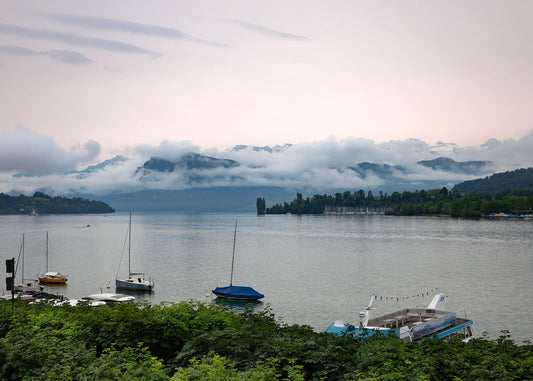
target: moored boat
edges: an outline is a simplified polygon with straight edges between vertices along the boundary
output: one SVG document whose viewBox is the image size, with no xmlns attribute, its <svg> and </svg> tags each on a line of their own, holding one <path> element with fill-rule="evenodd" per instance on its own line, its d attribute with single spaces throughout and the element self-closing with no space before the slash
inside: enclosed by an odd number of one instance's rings
<svg viewBox="0 0 533 381">
<path fill-rule="evenodd" d="M 116 279 L 115 283 L 116 285 L 116 289 L 126 289 L 138 291 L 152 291 L 154 286 L 153 281 L 144 279 L 144 273 L 129 273 L 130 277 L 126 279 Z"/>
<path fill-rule="evenodd" d="M 58 272 L 49 272 L 49 271 L 44 274 L 40 276 L 39 277 L 39 281 L 42 283 L 48 283 L 63 284 L 67 282 L 68 280 L 67 276 L 62 274 Z"/>
<path fill-rule="evenodd" d="M 251 287 L 245 286 L 235 286 L 232 284 L 233 280 L 233 273 L 235 254 L 236 239 L 237 225 L 238 220 L 237 218 L 235 225 L 233 245 L 232 264 L 231 268 L 230 285 L 225 287 L 216 287 L 212 292 L 215 296 L 222 298 L 238 300 L 245 300 L 256 301 L 262 298 L 264 298 L 264 294 L 258 292 Z"/>
<path fill-rule="evenodd" d="M 44 287 L 38 284 L 38 279 L 27 279 L 24 277 L 25 259 L 25 236 L 26 235 L 22 234 L 22 241 L 18 256 L 17 263 L 21 263 L 21 282 L 14 285 L 15 292 L 20 292 L 24 294 L 28 294 L 35 293 L 42 291 Z"/>
<path fill-rule="evenodd" d="M 133 302 L 137 299 L 133 296 L 124 294 L 114 293 L 100 293 L 98 294 L 93 294 L 83 298 L 82 300 L 87 300 L 91 302 L 103 302 L 108 305 L 114 305 L 116 304 Z"/>
<path fill-rule="evenodd" d="M 37 292 L 42 291 L 44 290 L 44 286 L 36 284 L 37 282 L 30 281 L 26 281 L 23 283 L 19 283 L 14 286 L 16 292 L 20 292 L 22 293 L 29 294 Z"/>
<path fill-rule="evenodd" d="M 117 304 L 133 302 L 137 299 L 133 296 L 124 294 L 110 293 L 97 293 L 99 294 L 94 294 L 78 299 L 70 299 L 64 302 L 69 304 L 72 306 L 82 305 L 97 306 L 104 305 L 113 306 Z"/>
<path fill-rule="evenodd" d="M 87 299 L 92 300 L 96 300 L 122 303 L 123 302 L 131 302 L 136 300 L 137 299 L 133 296 L 124 294 L 114 293 L 100 293 L 96 294 L 92 294 L 86 297 Z"/>
<path fill-rule="evenodd" d="M 68 280 L 67 275 L 62 274 L 58 272 L 50 272 L 48 269 L 48 255 L 49 257 L 48 248 L 48 232 L 46 232 L 46 272 L 38 278 L 40 283 L 42 283 L 65 284 Z"/>
<path fill-rule="evenodd" d="M 115 282 L 116 289 L 125 289 L 139 291 L 152 291 L 154 287 L 154 282 L 150 279 L 146 280 L 143 273 L 135 272 L 131 272 L 131 211 L 130 213 L 128 235 L 128 278 L 118 278 L 118 273 Z"/>
<path fill-rule="evenodd" d="M 216 296 L 229 299 L 240 300 L 256 300 L 264 298 L 264 294 L 259 293 L 251 287 L 241 286 L 235 286 L 231 285 L 226 287 L 217 287 L 212 291 Z"/>
<path fill-rule="evenodd" d="M 456 312 L 446 311 L 446 295 L 437 293 L 426 308 L 406 308 L 374 318 L 370 318 L 370 314 L 372 303 L 377 296 L 373 295 L 365 311 L 359 313 L 360 321 L 358 325 L 346 324 L 341 321 L 336 321 L 330 324 L 326 331 L 337 336 L 366 337 L 377 334 L 396 336 L 406 342 L 417 342 L 429 338 L 439 338 L 447 340 L 457 337 L 466 342 L 474 337 L 473 321 L 464 317 L 458 317 Z"/>
</svg>

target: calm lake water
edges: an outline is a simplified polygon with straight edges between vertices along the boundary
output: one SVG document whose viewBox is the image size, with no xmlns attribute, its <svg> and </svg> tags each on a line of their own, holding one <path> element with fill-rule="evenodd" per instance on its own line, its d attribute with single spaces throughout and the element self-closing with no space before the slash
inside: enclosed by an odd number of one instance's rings
<svg viewBox="0 0 533 381">
<path fill-rule="evenodd" d="M 357 313 L 363 309 L 373 293 L 378 294 L 374 314 L 382 314 L 402 307 L 427 305 L 436 289 L 449 295 L 448 309 L 465 313 L 474 320 L 477 335 L 487 332 L 490 338 L 497 338 L 502 330 L 509 330 L 516 341 L 533 340 L 533 220 L 458 220 L 446 218 L 369 216 L 324 216 L 203 214 L 197 215 L 134 213 L 132 232 L 132 271 L 146 272 L 156 281 L 155 292 L 144 297 L 152 303 L 192 300 L 210 301 L 206 296 L 212 288 L 229 285 L 235 218 L 239 218 L 233 284 L 251 286 L 266 295 L 264 302 L 257 305 L 259 309 L 269 306 L 278 318 L 289 324 L 306 324 L 321 332 L 334 320 L 357 321 Z M 114 281 L 121 261 L 120 276 L 127 274 L 127 245 L 121 262 L 128 224 L 128 212 L 105 215 L 19 216 L 0 216 L 0 255 L 5 259 L 17 257 L 25 233 L 25 278 L 34 278 L 45 271 L 46 231 L 49 235 L 49 270 L 69 274 L 68 286 L 49 287 L 49 292 L 60 293 L 71 299 L 114 288 Z M 3 265 L 0 274 L 5 277 Z"/>
</svg>

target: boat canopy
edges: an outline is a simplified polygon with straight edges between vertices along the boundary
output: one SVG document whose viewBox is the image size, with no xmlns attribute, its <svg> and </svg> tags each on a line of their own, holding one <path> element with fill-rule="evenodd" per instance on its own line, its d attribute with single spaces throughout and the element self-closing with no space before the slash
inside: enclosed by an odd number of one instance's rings
<svg viewBox="0 0 533 381">
<path fill-rule="evenodd" d="M 231 285 L 226 287 L 218 287 L 212 291 L 216 296 L 220 297 L 232 299 L 249 300 L 257 300 L 263 298 L 264 294 L 259 293 L 251 287 L 239 286 L 235 286 Z"/>
<path fill-rule="evenodd" d="M 135 297 L 130 295 L 113 293 L 102 293 L 98 294 L 93 294 L 86 297 L 85 298 L 85 299 L 92 300 L 108 302 L 128 302 L 135 301 Z"/>
</svg>

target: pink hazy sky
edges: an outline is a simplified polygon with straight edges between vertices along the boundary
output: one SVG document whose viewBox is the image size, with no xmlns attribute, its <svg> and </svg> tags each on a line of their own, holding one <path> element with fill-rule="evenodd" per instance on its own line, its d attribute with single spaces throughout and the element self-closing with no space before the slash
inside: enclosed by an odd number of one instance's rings
<svg viewBox="0 0 533 381">
<path fill-rule="evenodd" d="M 0 1 L 0 134 L 10 131 L 17 125 L 53 138 L 57 144 L 67 147 L 95 140 L 107 151 L 140 144 L 158 144 L 162 141 L 188 141 L 203 147 L 243 144 L 264 145 L 318 141 L 333 136 L 338 139 L 360 136 L 377 142 L 415 138 L 431 143 L 442 141 L 467 145 L 480 144 L 489 139 L 520 138 L 533 129 L 533 1 L 452 0 L 446 1 L 245 1 L 150 1 L 128 0 L 106 1 Z"/>
</svg>

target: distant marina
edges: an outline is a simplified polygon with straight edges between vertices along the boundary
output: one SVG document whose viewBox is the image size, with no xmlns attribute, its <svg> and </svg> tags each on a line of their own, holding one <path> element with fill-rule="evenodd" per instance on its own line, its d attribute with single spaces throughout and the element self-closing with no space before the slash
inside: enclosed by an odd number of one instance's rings
<svg viewBox="0 0 533 381">
<path fill-rule="evenodd" d="M 525 213 L 518 215 L 514 214 L 498 213 L 492 213 L 487 216 L 488 218 L 499 219 L 515 218 L 526 219 L 532 219 L 533 217 L 530 213 Z"/>
<path fill-rule="evenodd" d="M 351 207 L 347 206 L 339 207 L 326 205 L 324 209 L 324 215 L 383 215 L 389 209 L 379 208 L 357 207 Z"/>
</svg>

